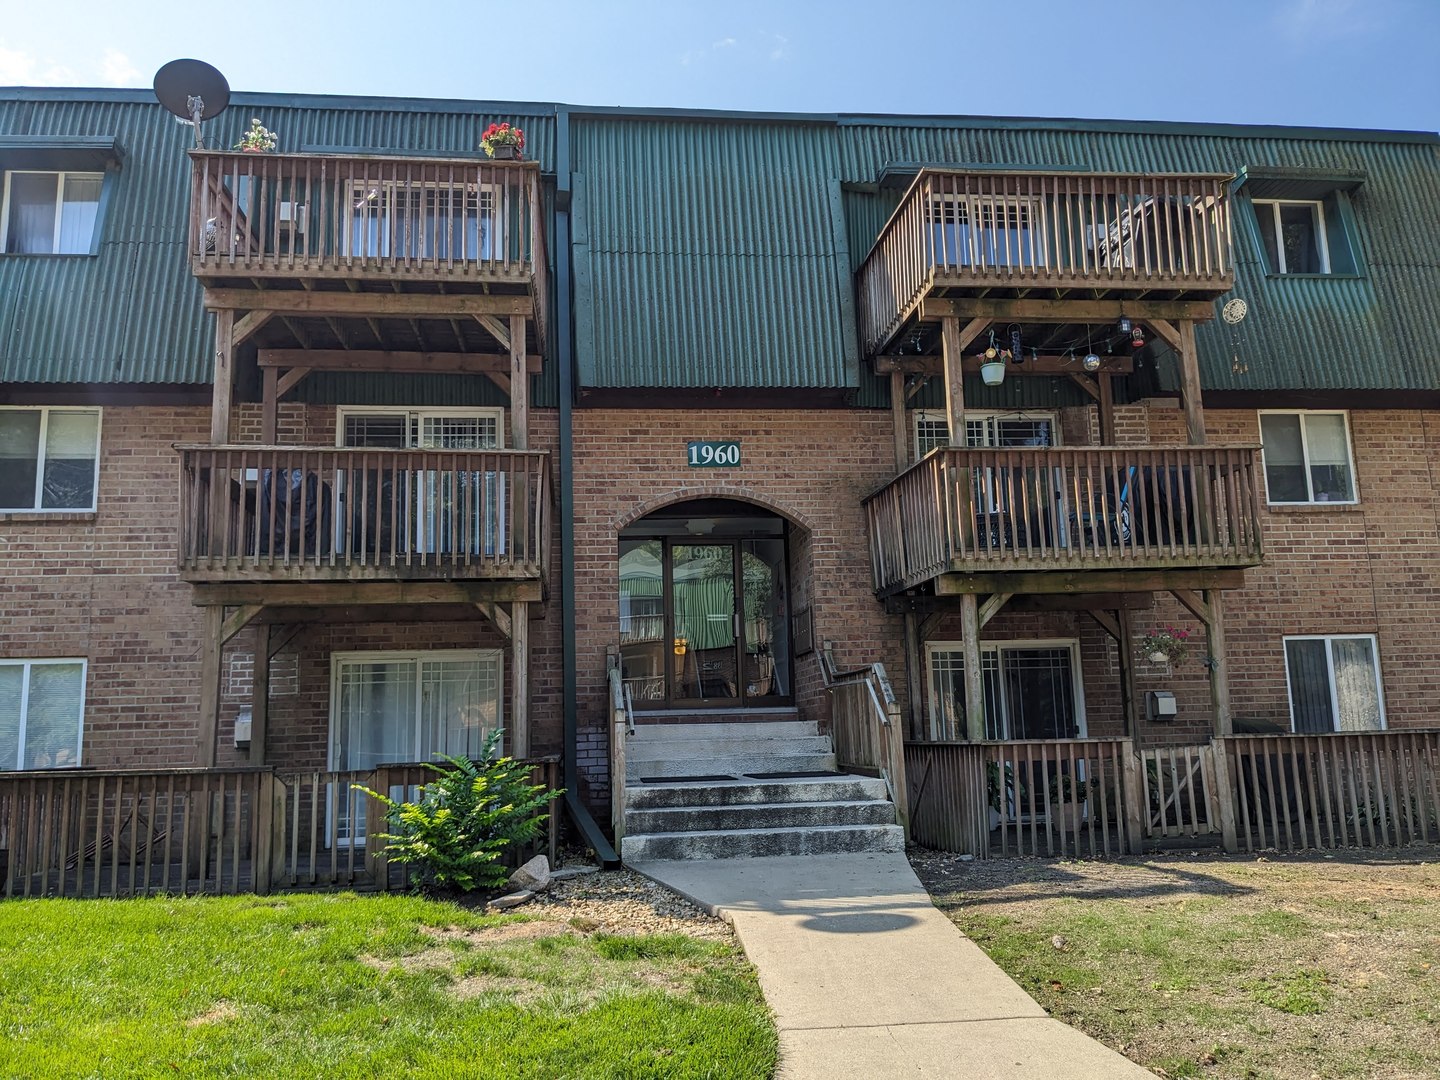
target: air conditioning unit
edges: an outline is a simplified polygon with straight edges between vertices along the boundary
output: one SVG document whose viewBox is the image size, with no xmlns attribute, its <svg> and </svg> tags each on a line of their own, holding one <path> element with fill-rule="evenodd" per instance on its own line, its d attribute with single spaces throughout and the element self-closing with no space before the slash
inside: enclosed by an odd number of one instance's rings
<svg viewBox="0 0 1440 1080">
<path fill-rule="evenodd" d="M 307 209 L 305 204 L 287 201 L 278 202 L 277 219 L 281 231 L 297 234 L 304 234 L 306 227 Z"/>
</svg>

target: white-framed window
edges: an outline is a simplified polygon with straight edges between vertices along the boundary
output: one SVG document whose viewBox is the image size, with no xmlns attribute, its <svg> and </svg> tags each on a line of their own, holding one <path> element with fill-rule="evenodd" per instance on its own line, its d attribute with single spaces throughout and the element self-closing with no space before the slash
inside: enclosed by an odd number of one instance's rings
<svg viewBox="0 0 1440 1080">
<path fill-rule="evenodd" d="M 98 481 L 101 413 L 100 409 L 47 407 L 0 406 L 0 512 L 35 511 L 94 511 Z"/>
<path fill-rule="evenodd" d="M 1033 267 L 1045 263 L 1045 235 L 1042 200 L 1022 197 L 992 197 L 956 194 L 933 196 L 930 208 L 932 255 L 937 266 Z"/>
<path fill-rule="evenodd" d="M 973 448 L 986 447 L 1046 447 L 1059 445 L 1059 433 L 1055 413 L 1042 411 L 966 412 L 966 445 Z M 916 454 L 918 459 L 936 448 L 949 446 L 949 427 L 947 414 L 940 410 L 915 410 L 914 421 Z"/>
<path fill-rule="evenodd" d="M 1284 637 L 1287 682 L 1292 732 L 1300 734 L 1384 730 L 1386 721 L 1376 635 L 1297 635 Z"/>
<path fill-rule="evenodd" d="M 1331 274 L 1331 264 L 1325 205 L 1321 200 L 1252 199 L 1253 205 L 1270 272 L 1277 274 Z"/>
<path fill-rule="evenodd" d="M 484 260 L 501 258 L 505 250 L 501 214 L 502 194 L 499 186 L 483 184 L 388 181 L 369 183 L 357 180 L 352 187 L 351 226 L 344 239 L 343 255 L 438 260 Z"/>
<path fill-rule="evenodd" d="M 7 254 L 90 254 L 93 247 L 104 174 L 91 172 L 11 170 L 4 173 L 3 212 L 0 216 L 0 250 Z"/>
<path fill-rule="evenodd" d="M 1268 410 L 1258 413 L 1268 502 L 1273 505 L 1323 503 L 1353 503 L 1357 500 L 1348 416 L 1344 411 Z"/>
<path fill-rule="evenodd" d="M 0 771 L 74 767 L 80 765 L 87 661 L 81 658 L 30 660 L 0 660 Z"/>
<path fill-rule="evenodd" d="M 1087 732 L 1078 639 L 1043 639 L 981 643 L 981 658 L 986 717 L 986 739 L 993 740 L 1084 738 Z M 938 739 L 966 739 L 964 647 L 960 641 L 931 641 L 926 643 L 926 667 L 929 674 L 931 737 Z"/>
<path fill-rule="evenodd" d="M 336 445 L 341 447 L 471 449 L 502 449 L 504 445 L 504 410 L 500 408 L 413 408 L 386 406 L 341 406 L 337 411 Z"/>
</svg>

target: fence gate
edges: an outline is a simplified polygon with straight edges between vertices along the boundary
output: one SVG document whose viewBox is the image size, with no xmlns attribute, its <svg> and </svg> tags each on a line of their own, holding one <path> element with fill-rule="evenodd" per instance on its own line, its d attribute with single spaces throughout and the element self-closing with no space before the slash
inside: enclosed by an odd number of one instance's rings
<svg viewBox="0 0 1440 1080">
<path fill-rule="evenodd" d="M 1216 754 L 1212 744 L 1191 746 L 1159 746 L 1138 749 L 1143 830 L 1146 840 L 1223 834 L 1220 791 L 1226 766 L 1224 756 Z"/>
</svg>

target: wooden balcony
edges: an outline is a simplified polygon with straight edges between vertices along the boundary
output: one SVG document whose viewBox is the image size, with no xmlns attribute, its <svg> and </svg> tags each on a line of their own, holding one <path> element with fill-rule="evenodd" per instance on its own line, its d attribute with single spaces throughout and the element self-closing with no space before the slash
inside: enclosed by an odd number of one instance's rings
<svg viewBox="0 0 1440 1080">
<path fill-rule="evenodd" d="M 861 336 L 867 355 L 878 354 L 905 329 L 927 298 L 968 297 L 1101 300 L 1106 299 L 1207 300 L 1231 290 L 1234 282 L 1227 175 L 1121 175 L 922 171 L 911 185 L 858 271 Z"/>
<path fill-rule="evenodd" d="M 1230 570 L 1256 565 L 1262 560 L 1257 447 L 1131 447 L 938 449 L 866 499 L 875 589 L 882 596 L 928 584 L 946 592 L 939 580 L 949 575 L 998 575 L 1033 571 Z M 1056 592 L 1074 588 L 1073 578 L 1057 573 L 1053 579 Z M 1046 591 L 1044 580 L 1031 577 L 1029 591 Z M 963 585 L 955 591 L 983 591 Z"/>
<path fill-rule="evenodd" d="M 548 455 L 541 451 L 322 448 L 248 445 L 180 445 L 180 577 L 191 582 L 466 581 L 521 581 L 542 579 L 547 564 L 550 491 Z"/>
<path fill-rule="evenodd" d="M 210 290 L 243 289 L 368 292 L 372 306 L 350 297 L 345 308 L 374 322 L 389 314 L 423 316 L 424 308 L 399 309 L 394 293 L 522 295 L 537 324 L 537 352 L 543 351 L 547 292 L 547 266 L 538 163 L 314 154 L 258 154 L 194 150 L 189 240 L 192 271 Z"/>
</svg>

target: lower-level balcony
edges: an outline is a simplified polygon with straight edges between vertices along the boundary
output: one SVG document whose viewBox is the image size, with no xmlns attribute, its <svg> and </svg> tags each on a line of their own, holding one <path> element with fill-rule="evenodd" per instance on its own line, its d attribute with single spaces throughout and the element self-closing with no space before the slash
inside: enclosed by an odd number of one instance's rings
<svg viewBox="0 0 1440 1080">
<path fill-rule="evenodd" d="M 386 580 L 521 580 L 541 578 L 548 558 L 549 456 L 542 451 L 334 448 L 248 445 L 180 445 L 180 577 L 195 582 Z"/>
<path fill-rule="evenodd" d="M 922 585 L 949 574 L 1186 569 L 1236 569 L 1259 564 L 1262 556 L 1256 447 L 945 448 L 934 451 L 866 499 L 875 590 L 884 596 Z"/>
</svg>

